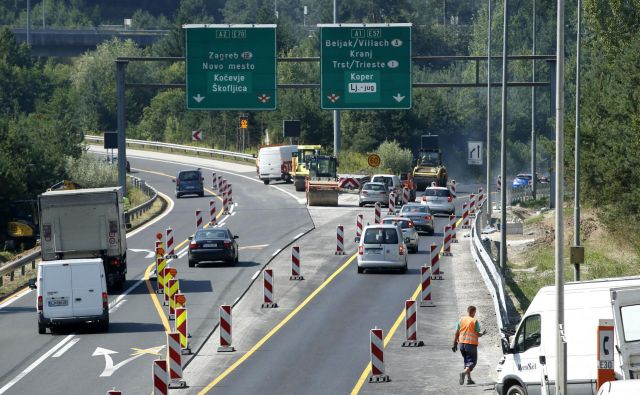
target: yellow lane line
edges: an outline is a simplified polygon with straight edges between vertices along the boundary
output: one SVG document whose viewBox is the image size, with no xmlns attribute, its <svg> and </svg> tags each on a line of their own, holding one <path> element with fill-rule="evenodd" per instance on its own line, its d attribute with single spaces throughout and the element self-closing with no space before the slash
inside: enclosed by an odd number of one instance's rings
<svg viewBox="0 0 640 395">
<path fill-rule="evenodd" d="M 352 395 L 357 395 L 361 389 L 364 383 L 371 372 L 371 363 L 369 362 L 363 371 L 361 375 L 350 393 Z M 402 322 L 405 316 L 405 309 L 403 308 L 396 320 L 387 334 L 384 340 L 383 347 L 386 347 L 393 336 Z M 419 284 L 416 289 L 411 296 L 411 300 L 416 300 L 421 290 L 421 284 Z M 463 219 L 459 219 L 456 223 L 456 229 L 462 220 Z M 441 247 L 441 253 L 443 247 Z"/>
<path fill-rule="evenodd" d="M 346 268 L 358 255 L 354 254 L 341 266 L 335 271 L 300 304 L 269 332 L 254 345 L 248 352 L 243 355 L 234 363 L 207 385 L 204 389 L 199 392 L 199 395 L 205 394 L 218 384 L 258 350 L 299 312 L 312 300 Z"/>
</svg>

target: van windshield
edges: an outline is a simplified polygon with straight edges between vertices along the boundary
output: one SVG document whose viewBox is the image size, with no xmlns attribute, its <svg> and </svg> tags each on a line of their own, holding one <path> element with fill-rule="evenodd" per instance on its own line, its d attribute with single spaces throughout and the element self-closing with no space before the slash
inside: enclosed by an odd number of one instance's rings
<svg viewBox="0 0 640 395">
<path fill-rule="evenodd" d="M 180 172 L 179 175 L 179 180 L 184 181 L 195 181 L 199 180 L 199 173 L 196 171 L 186 171 L 184 172 Z"/>
<path fill-rule="evenodd" d="M 379 177 L 374 177 L 372 180 L 372 182 L 378 182 L 383 183 L 389 187 L 392 187 L 393 185 L 393 181 L 392 177 L 378 176 Z"/>
<path fill-rule="evenodd" d="M 621 306 L 621 314 L 623 325 L 623 330 L 626 343 L 627 342 L 640 341 L 640 305 Z"/>
<path fill-rule="evenodd" d="M 392 228 L 373 228 L 367 230 L 365 234 L 363 244 L 398 244 L 398 239 L 397 230 Z"/>
</svg>

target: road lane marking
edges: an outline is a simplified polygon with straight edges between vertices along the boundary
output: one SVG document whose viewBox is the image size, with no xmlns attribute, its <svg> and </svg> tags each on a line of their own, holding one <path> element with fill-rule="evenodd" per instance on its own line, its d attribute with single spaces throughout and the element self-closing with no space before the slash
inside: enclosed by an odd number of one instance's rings
<svg viewBox="0 0 640 395">
<path fill-rule="evenodd" d="M 6 384 L 0 389 L 0 394 L 3 394 L 11 388 L 23 378 L 37 367 L 44 361 L 75 337 L 75 333 L 67 336 L 56 345 L 37 359 L 14 378 Z"/>
<path fill-rule="evenodd" d="M 34 290 L 27 287 L 13 295 L 4 300 L 0 305 L 0 310 L 10 305 L 16 301 L 17 300 Z"/>
<path fill-rule="evenodd" d="M 258 270 L 258 272 L 257 270 L 251 278 L 252 281 L 256 279 L 259 275 L 260 274 L 260 270 Z"/>
<path fill-rule="evenodd" d="M 272 255 L 272 257 L 274 257 L 278 255 L 282 250 L 281 248 L 277 249 Z"/>
<path fill-rule="evenodd" d="M 293 237 L 293 239 L 294 241 L 301 237 L 306 233 L 304 232 L 302 232 L 297 235 Z"/>
<path fill-rule="evenodd" d="M 157 347 L 152 347 L 148 349 L 142 349 L 132 348 L 133 352 L 130 357 L 114 365 L 111 354 L 116 354 L 119 352 L 100 347 L 97 347 L 91 357 L 104 355 L 105 361 L 105 367 L 99 377 L 110 377 L 117 370 L 128 363 L 144 355 L 160 355 L 160 351 L 166 346 L 162 345 Z"/>
<path fill-rule="evenodd" d="M 110 314 L 111 313 L 113 313 L 119 309 L 127 300 L 128 299 L 123 299 L 119 301 L 109 309 Z"/>
<path fill-rule="evenodd" d="M 352 390 L 350 394 L 353 395 L 357 395 L 361 389 L 364 383 L 371 372 L 371 363 L 369 362 L 363 371 L 361 375 Z M 383 347 L 386 347 L 389 342 L 405 317 L 405 309 L 402 309 L 396 320 L 387 334 L 384 340 Z M 421 290 L 421 284 L 419 284 L 416 289 L 411 296 L 411 300 L 416 300 Z M 455 223 L 457 228 L 462 220 L 462 219 L 460 219 Z M 440 252 L 442 252 L 443 247 L 441 246 Z"/>
<path fill-rule="evenodd" d="M 199 392 L 199 395 L 205 394 L 230 374 L 259 349 L 298 313 L 324 289 L 328 285 L 350 264 L 354 261 L 357 255 L 354 254 L 343 264 L 336 270 L 301 303 L 293 310 L 279 323 L 253 346 L 248 352 L 243 355 L 223 372 L 206 386 L 204 389 Z"/>
<path fill-rule="evenodd" d="M 237 248 L 240 250 L 251 249 L 259 249 L 264 248 L 269 246 L 269 244 L 260 244 L 262 245 L 259 245 L 245 246 Z"/>
<path fill-rule="evenodd" d="M 56 353 L 52 355 L 52 358 L 58 358 L 60 357 L 73 346 L 81 339 L 76 337 L 70 341 L 63 347 L 59 349 Z"/>
</svg>

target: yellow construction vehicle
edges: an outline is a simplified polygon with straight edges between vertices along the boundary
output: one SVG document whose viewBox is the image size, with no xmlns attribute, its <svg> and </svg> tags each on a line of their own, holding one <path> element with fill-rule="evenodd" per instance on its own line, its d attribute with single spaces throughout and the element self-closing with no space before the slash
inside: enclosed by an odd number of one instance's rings
<svg viewBox="0 0 640 395">
<path fill-rule="evenodd" d="M 295 189 L 300 192 L 305 190 L 305 180 L 309 175 L 309 171 L 307 167 L 307 161 L 313 156 L 318 154 L 321 148 L 321 145 L 298 145 L 296 154 L 295 152 L 292 159 L 292 173 Z"/>
<path fill-rule="evenodd" d="M 338 206 L 339 188 L 339 184 L 337 178 L 337 161 L 334 156 L 318 155 L 313 155 L 307 162 L 309 174 L 306 180 L 306 188 L 307 204 L 310 206 Z"/>
<path fill-rule="evenodd" d="M 37 210 L 35 200 L 21 200 L 10 203 L 9 208 L 11 214 L 11 218 L 7 224 L 7 232 L 8 238 L 6 244 L 7 249 L 15 251 L 22 251 L 35 247 L 39 231 Z"/>
<path fill-rule="evenodd" d="M 436 182 L 436 186 L 447 186 L 447 170 L 442 161 L 442 152 L 439 147 L 438 139 L 438 135 L 421 135 L 421 147 L 415 160 L 415 166 L 413 170 L 413 179 L 418 190 L 423 190 L 431 185 L 432 182 Z"/>
</svg>

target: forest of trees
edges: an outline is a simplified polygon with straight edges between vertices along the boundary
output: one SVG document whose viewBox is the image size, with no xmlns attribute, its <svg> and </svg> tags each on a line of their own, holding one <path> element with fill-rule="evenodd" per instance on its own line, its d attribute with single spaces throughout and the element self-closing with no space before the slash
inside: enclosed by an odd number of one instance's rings
<svg viewBox="0 0 640 395">
<path fill-rule="evenodd" d="M 136 28 L 169 30 L 167 35 L 150 48 L 139 48 L 132 42 L 115 39 L 73 59 L 32 59 L 26 46 L 20 46 L 7 28 L 0 33 L 0 165 L 1 199 L 16 199 L 37 194 L 43 187 L 63 177 L 65 157 L 79 155 L 82 135 L 116 129 L 114 58 L 121 56 L 184 56 L 184 36 L 180 26 L 185 23 L 277 23 L 278 56 L 319 56 L 319 45 L 316 24 L 332 22 L 332 1 L 282 0 L 154 0 L 103 1 L 95 0 L 31 0 L 34 28 L 38 28 L 44 10 L 47 27 L 93 27 L 103 25 L 121 25 L 124 18 L 132 18 Z M 597 195 L 584 194 L 586 199 L 612 217 L 621 213 L 639 215 L 640 191 L 632 187 L 640 177 L 640 155 L 635 154 L 640 143 L 639 103 L 640 89 L 640 0 L 584 0 L 582 79 L 583 184 L 586 191 L 598 191 Z M 486 90 L 477 88 L 413 90 L 413 109 L 404 111 L 342 111 L 343 156 L 353 152 L 374 152 L 384 140 L 395 140 L 404 148 L 414 149 L 421 133 L 440 134 L 454 178 L 480 179 L 484 170 L 463 164 L 467 139 L 484 140 L 486 131 Z M 339 22 L 412 22 L 413 55 L 487 55 L 487 1 L 449 0 L 338 0 Z M 183 143 L 189 143 L 191 130 L 204 130 L 205 145 L 235 150 L 238 111 L 186 112 L 183 90 L 127 89 L 127 137 Z M 319 90 L 280 90 L 277 111 L 249 112 L 250 128 L 249 141 L 254 151 L 267 130 L 272 143 L 282 140 L 281 119 L 301 119 L 303 128 L 301 141 L 332 147 L 332 113 L 320 109 Z M 509 91 L 508 145 L 509 175 L 529 170 L 531 123 L 531 88 L 514 88 Z M 566 1 L 566 140 L 567 174 L 571 177 L 574 121 L 576 0 Z M 536 130 L 538 134 L 538 172 L 549 173 L 554 158 L 554 121 L 549 88 L 536 88 Z M 532 54 L 533 1 L 510 1 L 509 54 Z M 442 61 L 434 63 L 415 63 L 413 69 L 413 82 L 454 82 L 475 80 L 475 62 Z M 127 66 L 127 82 L 184 83 L 184 63 L 138 63 Z M 536 0 L 536 54 L 555 54 L 556 1 Z M 278 69 L 279 82 L 319 82 L 318 63 L 280 63 Z M 26 23 L 25 0 L 7 0 L 0 3 L 0 26 L 23 27 Z M 492 54 L 502 53 L 502 0 L 492 0 Z M 497 148 L 500 134 L 500 88 L 492 89 L 492 144 Z M 530 81 L 533 73 L 530 61 L 510 62 L 510 81 Z M 547 62 L 536 62 L 536 81 L 549 81 L 549 66 Z M 492 62 L 492 80 L 501 81 L 500 62 Z M 486 81 L 486 62 L 480 62 L 480 81 Z M 497 173 L 499 152 L 491 152 Z"/>
</svg>

